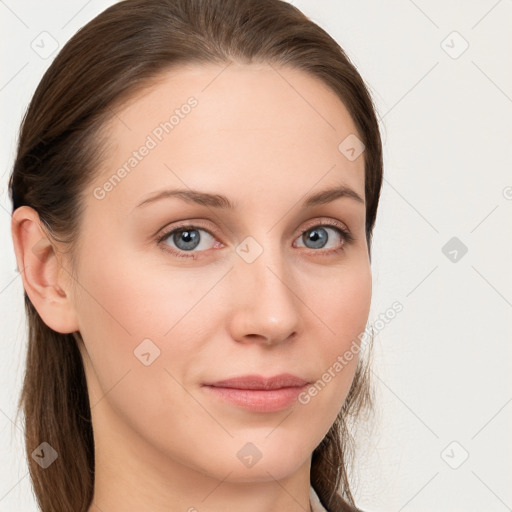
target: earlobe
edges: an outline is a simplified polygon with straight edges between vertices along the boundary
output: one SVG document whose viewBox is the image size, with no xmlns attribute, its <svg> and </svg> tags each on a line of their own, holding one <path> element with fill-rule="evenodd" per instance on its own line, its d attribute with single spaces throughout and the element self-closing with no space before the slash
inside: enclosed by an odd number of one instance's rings
<svg viewBox="0 0 512 512">
<path fill-rule="evenodd" d="M 37 211 L 27 206 L 22 206 L 14 210 L 11 221 L 11 230 L 18 268 L 22 279 L 24 288 L 31 302 L 46 325 L 57 332 L 68 333 L 79 330 L 76 313 L 68 284 L 69 280 L 62 279 L 63 272 L 69 275 L 67 271 L 61 268 L 62 263 L 54 243 L 49 237 L 43 228 Z"/>
</svg>

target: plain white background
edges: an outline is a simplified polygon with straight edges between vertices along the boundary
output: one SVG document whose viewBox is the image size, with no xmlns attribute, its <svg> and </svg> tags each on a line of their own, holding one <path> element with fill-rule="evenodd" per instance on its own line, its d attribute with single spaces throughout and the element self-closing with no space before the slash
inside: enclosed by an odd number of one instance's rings
<svg viewBox="0 0 512 512">
<path fill-rule="evenodd" d="M 367 512 L 512 511 L 512 269 L 512 83 L 511 50 L 512 2 L 508 0 L 453 1 L 431 0 L 350 1 L 346 0 L 296 0 L 292 2 L 339 41 L 366 80 L 378 108 L 385 151 L 385 177 L 374 238 L 372 267 L 374 291 L 370 321 L 374 321 L 398 299 L 405 309 L 379 331 L 375 341 L 373 373 L 377 392 L 376 422 L 361 431 L 355 482 L 356 504 Z M 33 48 L 44 31 L 61 47 L 83 25 L 113 2 L 104 0 L 40 1 L 0 1 L 1 66 L 0 85 L 0 152 L 2 176 L 0 182 L 0 295 L 2 336 L 0 340 L 0 512 L 36 511 L 23 450 L 23 431 L 13 422 L 24 369 L 26 338 L 22 283 L 16 267 L 10 232 L 11 204 L 7 194 L 7 183 L 13 161 L 18 128 L 25 109 L 39 81 L 55 54 L 41 57 Z"/>
</svg>

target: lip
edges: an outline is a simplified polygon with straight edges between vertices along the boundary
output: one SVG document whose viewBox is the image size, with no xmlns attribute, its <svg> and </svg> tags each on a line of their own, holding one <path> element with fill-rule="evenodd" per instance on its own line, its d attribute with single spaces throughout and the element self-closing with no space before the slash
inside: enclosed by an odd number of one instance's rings
<svg viewBox="0 0 512 512">
<path fill-rule="evenodd" d="M 259 375 L 245 375 L 203 384 L 205 391 L 212 394 L 223 401 L 228 402 L 236 406 L 256 412 L 275 412 L 289 407 L 296 401 L 299 394 L 304 391 L 310 382 L 292 374 L 284 373 L 270 377 L 266 377 Z"/>
</svg>

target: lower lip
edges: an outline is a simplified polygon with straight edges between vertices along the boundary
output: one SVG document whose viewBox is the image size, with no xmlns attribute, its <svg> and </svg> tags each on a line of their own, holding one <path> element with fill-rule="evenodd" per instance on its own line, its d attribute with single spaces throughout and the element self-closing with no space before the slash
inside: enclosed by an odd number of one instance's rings
<svg viewBox="0 0 512 512">
<path fill-rule="evenodd" d="M 307 385 L 300 387 L 290 387 L 271 390 L 256 390 L 207 386 L 203 386 L 210 392 L 225 401 L 246 409 L 256 412 L 274 412 L 285 409 L 293 404 L 297 399 L 298 395 L 306 389 Z"/>
</svg>

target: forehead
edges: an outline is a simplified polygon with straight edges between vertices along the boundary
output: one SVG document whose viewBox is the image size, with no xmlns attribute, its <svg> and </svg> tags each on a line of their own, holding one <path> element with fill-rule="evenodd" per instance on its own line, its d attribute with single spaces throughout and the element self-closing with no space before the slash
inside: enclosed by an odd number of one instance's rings
<svg viewBox="0 0 512 512">
<path fill-rule="evenodd" d="M 244 65 L 232 63 L 228 65 L 204 64 L 188 65 L 175 68 L 161 75 L 154 85 L 134 97 L 114 114 L 106 129 L 107 144 L 111 147 L 99 178 L 92 186 L 101 186 L 110 179 L 109 197 L 133 206 L 144 193 L 153 191 L 165 185 L 216 191 L 229 187 L 240 196 L 269 190 L 269 185 L 276 182 L 289 193 L 302 195 L 316 185 L 344 184 L 354 189 L 364 198 L 364 164 L 363 155 L 356 159 L 348 159 L 338 146 L 348 137 L 359 137 L 353 120 L 339 97 L 322 81 L 300 70 L 262 63 Z M 121 175 L 121 179 L 110 180 L 116 173 Z"/>
</svg>

